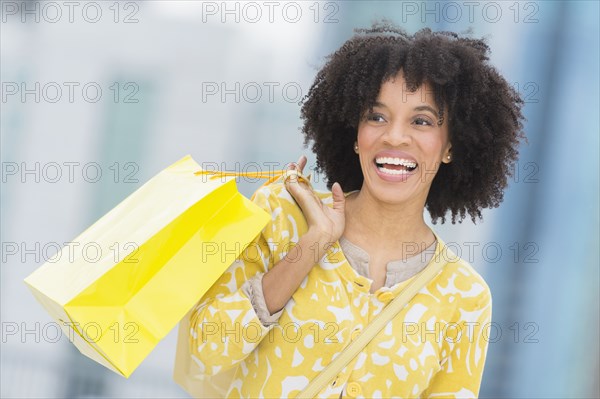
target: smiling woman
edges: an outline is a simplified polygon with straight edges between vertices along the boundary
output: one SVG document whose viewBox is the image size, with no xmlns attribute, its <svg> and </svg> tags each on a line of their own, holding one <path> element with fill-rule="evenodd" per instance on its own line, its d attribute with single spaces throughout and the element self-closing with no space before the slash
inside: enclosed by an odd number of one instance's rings
<svg viewBox="0 0 600 399">
<path fill-rule="evenodd" d="M 448 124 L 438 123 L 440 111 L 436 111 L 432 96 L 426 94 L 433 93 L 429 84 L 425 83 L 414 92 L 406 92 L 407 83 L 401 71 L 392 79 L 383 83 L 377 101 L 364 114 L 358 126 L 358 137 L 354 148 L 359 157 L 364 178 L 362 195 L 370 194 L 381 199 L 385 203 L 394 204 L 405 203 L 403 209 L 422 214 L 422 210 L 433 179 L 441 162 L 449 163 L 451 144 L 448 137 Z M 381 191 L 374 194 L 370 190 Z M 399 182 L 405 184 L 389 184 Z"/>
<path fill-rule="evenodd" d="M 328 365 L 428 266 L 443 261 L 443 268 L 410 301 L 316 396 L 326 398 L 353 397 L 477 397 L 487 353 L 491 305 L 490 288 L 472 266 L 449 251 L 440 237 L 423 220 L 425 206 L 435 221 L 450 211 L 453 223 L 468 212 L 474 221 L 484 207 L 499 206 L 522 133 L 521 98 L 487 61 L 488 48 L 483 40 L 464 38 L 452 33 L 423 30 L 412 36 L 389 24 L 382 24 L 360 31 L 332 56 L 317 76 L 302 106 L 306 143 L 312 141 L 319 169 L 325 172 L 331 192 L 315 192 L 305 180 L 293 177 L 264 187 L 256 193 L 253 200 L 273 217 L 250 247 L 213 286 L 190 314 L 190 347 L 194 361 L 208 378 L 231 372 L 231 382 L 221 388 L 225 397 L 296 397 Z M 303 155 L 290 169 L 301 175 L 307 160 Z"/>
</svg>

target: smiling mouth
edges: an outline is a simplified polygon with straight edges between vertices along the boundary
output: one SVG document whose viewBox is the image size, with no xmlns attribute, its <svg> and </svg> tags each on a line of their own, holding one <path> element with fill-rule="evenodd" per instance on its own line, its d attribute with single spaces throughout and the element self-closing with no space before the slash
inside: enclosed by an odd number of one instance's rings
<svg viewBox="0 0 600 399">
<path fill-rule="evenodd" d="M 400 158 L 390 157 L 379 157 L 375 159 L 375 163 L 378 170 L 384 173 L 392 175 L 400 175 L 407 174 L 412 172 L 416 169 L 418 165 L 416 162 Z"/>
</svg>

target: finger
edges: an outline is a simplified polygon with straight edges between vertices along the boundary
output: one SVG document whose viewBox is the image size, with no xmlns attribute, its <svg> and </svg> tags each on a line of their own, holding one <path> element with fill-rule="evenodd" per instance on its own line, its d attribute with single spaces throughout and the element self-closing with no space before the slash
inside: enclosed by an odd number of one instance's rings
<svg viewBox="0 0 600 399">
<path fill-rule="evenodd" d="M 345 203 L 346 199 L 340 184 L 337 182 L 335 182 L 332 187 L 333 207 L 333 209 L 340 211 L 344 211 L 345 207 Z"/>
<path fill-rule="evenodd" d="M 299 182 L 296 176 L 286 179 L 285 186 L 288 191 L 299 206 L 305 216 L 310 217 L 309 215 L 315 215 L 322 210 L 322 202 L 304 182 Z"/>
<path fill-rule="evenodd" d="M 303 173 L 303 170 L 306 165 L 307 161 L 307 160 L 306 156 L 303 155 L 299 158 L 298 163 L 298 171 L 299 169 L 300 173 Z"/>
<path fill-rule="evenodd" d="M 286 176 L 283 178 L 292 182 L 296 182 L 304 186 L 308 187 L 306 179 L 303 175 L 303 170 L 307 163 L 307 159 L 306 156 L 302 155 L 295 164 L 294 162 L 288 164 L 287 171 L 296 171 L 301 175 L 300 179 L 296 174 L 286 173 Z"/>
<path fill-rule="evenodd" d="M 306 181 L 304 177 L 300 176 L 297 170 L 292 168 L 288 168 L 285 173 L 283 177 L 286 189 L 294 196 L 298 193 L 302 191 L 306 192 L 317 198 L 314 193 L 309 182 Z"/>
<path fill-rule="evenodd" d="M 320 218 L 324 217 L 323 211 L 324 205 L 321 200 L 312 191 L 298 185 L 295 189 L 292 194 L 294 198 L 301 210 L 307 221 L 309 225 L 314 222 L 319 220 Z"/>
<path fill-rule="evenodd" d="M 301 173 L 298 168 L 298 163 L 290 162 L 286 168 L 286 172 L 283 177 L 284 178 L 284 182 L 287 188 L 287 186 L 289 182 L 296 182 L 298 181 L 297 174 L 293 173 L 287 173 L 291 171 L 296 171 L 300 173 Z"/>
<path fill-rule="evenodd" d="M 306 164 L 306 157 L 302 156 L 299 160 L 300 165 L 294 164 L 290 164 L 287 170 L 288 172 L 284 178 L 285 186 L 287 190 L 298 204 L 303 212 L 309 219 L 311 215 L 316 215 L 322 211 L 322 207 L 323 205 L 321 200 L 304 180 L 298 178 L 297 173 L 288 173 L 293 171 L 298 172 L 298 167 Z"/>
<path fill-rule="evenodd" d="M 301 171 L 304 167 L 306 165 L 307 159 L 305 155 L 301 155 L 298 160 L 297 162 L 290 162 L 288 165 L 288 169 L 292 167 L 296 168 L 297 170 Z"/>
</svg>

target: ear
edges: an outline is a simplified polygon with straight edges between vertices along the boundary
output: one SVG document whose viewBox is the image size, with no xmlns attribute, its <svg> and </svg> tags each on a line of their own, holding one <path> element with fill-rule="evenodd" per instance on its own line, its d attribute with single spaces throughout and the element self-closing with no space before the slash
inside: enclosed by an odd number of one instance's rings
<svg viewBox="0 0 600 399">
<path fill-rule="evenodd" d="M 448 144 L 445 151 L 444 150 L 444 154 L 442 158 L 442 162 L 445 163 L 450 163 L 452 160 L 452 156 L 451 147 L 452 147 L 451 143 L 448 143 Z"/>
</svg>

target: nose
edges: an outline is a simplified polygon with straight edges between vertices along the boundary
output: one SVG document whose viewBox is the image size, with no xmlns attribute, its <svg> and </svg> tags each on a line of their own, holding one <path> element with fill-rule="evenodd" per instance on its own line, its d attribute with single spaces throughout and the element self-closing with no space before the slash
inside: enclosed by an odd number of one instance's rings
<svg viewBox="0 0 600 399">
<path fill-rule="evenodd" d="M 389 125 L 389 127 L 385 132 L 383 137 L 384 143 L 388 144 L 394 147 L 412 143 L 412 134 L 410 128 L 406 126 L 401 125 L 399 122 L 395 124 Z"/>
</svg>

